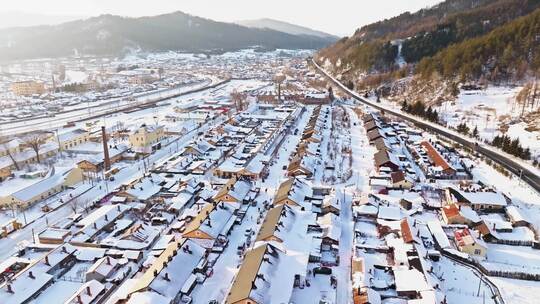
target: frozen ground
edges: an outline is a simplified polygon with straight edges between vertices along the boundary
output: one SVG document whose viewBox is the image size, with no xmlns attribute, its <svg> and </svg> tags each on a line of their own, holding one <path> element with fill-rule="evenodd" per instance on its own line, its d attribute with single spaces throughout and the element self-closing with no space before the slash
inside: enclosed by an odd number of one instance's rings
<svg viewBox="0 0 540 304">
<path fill-rule="evenodd" d="M 506 134 L 513 138 L 519 137 L 522 145 L 529 147 L 534 154 L 540 153 L 540 132 L 536 131 L 531 132 L 526 130 L 527 126 L 524 122 L 518 122 L 522 112 L 522 107 L 515 102 L 515 97 L 523 87 L 489 87 L 485 90 L 461 91 L 456 100 L 443 103 L 439 108 L 441 116 L 449 125 L 454 127 L 463 122 L 465 122 L 472 130 L 477 125 L 481 138 L 491 141 L 495 135 L 500 134 L 499 129 L 503 123 L 509 124 L 509 129 Z"/>
<path fill-rule="evenodd" d="M 441 278 L 441 288 L 446 296 L 448 303 L 471 303 L 469 304 L 496 303 L 490 298 L 491 292 L 486 285 L 480 283 L 480 278 L 473 272 L 469 269 L 446 258 L 442 257 L 439 263 L 434 263 L 434 275 Z"/>
<path fill-rule="evenodd" d="M 537 274 L 540 274 L 540 250 L 537 250 L 530 247 L 520 246 L 513 246 L 497 244 L 488 244 L 488 250 L 486 260 L 481 263 L 486 267 L 491 270 L 512 271 Z"/>
<path fill-rule="evenodd" d="M 492 277 L 491 279 L 499 288 L 501 292 L 503 297 L 507 300 L 506 304 L 539 304 L 538 292 L 540 289 L 540 282 L 532 281 L 518 280 Z"/>
</svg>

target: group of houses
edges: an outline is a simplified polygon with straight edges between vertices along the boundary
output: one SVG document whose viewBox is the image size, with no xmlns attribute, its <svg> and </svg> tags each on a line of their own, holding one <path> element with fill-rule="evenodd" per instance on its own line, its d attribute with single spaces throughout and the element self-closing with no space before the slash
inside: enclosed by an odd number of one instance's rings
<svg viewBox="0 0 540 304">
<path fill-rule="evenodd" d="M 525 213 L 508 194 L 498 191 L 491 186 L 472 179 L 470 168 L 475 163 L 442 141 L 425 135 L 420 131 L 402 122 L 374 113 L 364 115 L 364 128 L 370 143 L 378 150 L 374 155 L 374 170 L 370 177 L 370 193 L 361 193 L 353 202 L 353 212 L 355 223 L 354 253 L 352 266 L 353 278 L 353 294 L 355 303 L 377 303 L 394 298 L 406 299 L 411 303 L 447 303 L 448 299 L 439 290 L 442 283 L 434 269 L 440 269 L 439 262 L 448 257 L 476 267 L 488 275 L 515 277 L 522 275 L 519 271 L 515 274 L 504 267 L 486 260 L 493 251 L 500 250 L 500 245 L 521 250 L 534 250 L 538 245 L 538 232 Z"/>
<path fill-rule="evenodd" d="M 287 168 L 287 172 L 288 176 L 304 176 L 310 179 L 316 173 L 315 170 L 321 162 L 321 145 L 323 129 L 325 129 L 329 122 L 330 108 L 327 106 L 320 105 L 315 107 L 307 124 L 302 134 L 301 139 L 291 160 Z"/>
</svg>

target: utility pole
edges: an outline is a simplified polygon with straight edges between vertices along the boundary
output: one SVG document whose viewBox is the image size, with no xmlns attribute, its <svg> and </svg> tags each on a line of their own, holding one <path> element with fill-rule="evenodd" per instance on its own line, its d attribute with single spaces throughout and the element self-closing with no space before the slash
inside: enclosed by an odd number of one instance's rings
<svg viewBox="0 0 540 304">
<path fill-rule="evenodd" d="M 59 136 L 58 131 L 58 127 L 56 130 L 55 128 L 56 138 L 59 146 L 58 150 L 59 148 L 60 155 L 62 158 L 62 150 L 63 150 L 61 145 Z"/>
<path fill-rule="evenodd" d="M 27 222 L 26 213 L 25 215 L 25 210 L 23 209 L 22 211 L 25 224 L 25 227 L 28 223 Z"/>
<path fill-rule="evenodd" d="M 477 293 L 477 297 L 479 297 L 481 287 L 482 279 L 482 275 L 483 275 L 480 271 L 479 283 Z"/>
</svg>

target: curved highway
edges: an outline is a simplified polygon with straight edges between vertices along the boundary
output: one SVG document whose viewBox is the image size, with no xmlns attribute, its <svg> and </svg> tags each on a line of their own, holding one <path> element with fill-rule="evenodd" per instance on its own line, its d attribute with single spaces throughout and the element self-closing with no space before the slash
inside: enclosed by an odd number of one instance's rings
<svg viewBox="0 0 540 304">
<path fill-rule="evenodd" d="M 529 165 L 522 162 L 491 146 L 475 142 L 477 141 L 443 126 L 423 120 L 415 116 L 404 113 L 397 109 L 389 108 L 373 102 L 351 90 L 337 80 L 316 63 L 311 57 L 309 61 L 321 74 L 332 82 L 342 91 L 349 95 L 353 98 L 367 105 L 414 123 L 417 126 L 443 136 L 451 140 L 469 148 L 489 158 L 514 174 L 521 177 L 521 179 L 538 192 L 540 192 L 540 178 L 538 170 Z"/>
</svg>

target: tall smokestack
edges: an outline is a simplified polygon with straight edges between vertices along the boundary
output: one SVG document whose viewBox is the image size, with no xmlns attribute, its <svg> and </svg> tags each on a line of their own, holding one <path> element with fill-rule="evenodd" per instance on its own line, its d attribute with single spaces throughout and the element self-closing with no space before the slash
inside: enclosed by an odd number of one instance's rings
<svg viewBox="0 0 540 304">
<path fill-rule="evenodd" d="M 101 127 L 102 133 L 103 149 L 104 155 L 104 160 L 105 170 L 110 170 L 110 161 L 108 147 L 107 135 L 106 133 L 105 126 L 103 126 Z"/>
</svg>

